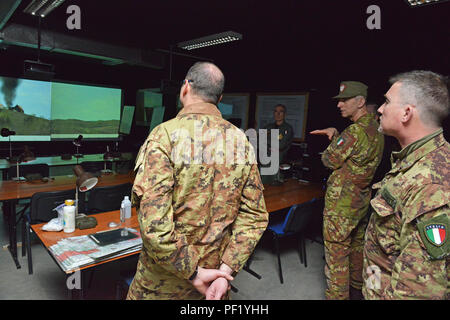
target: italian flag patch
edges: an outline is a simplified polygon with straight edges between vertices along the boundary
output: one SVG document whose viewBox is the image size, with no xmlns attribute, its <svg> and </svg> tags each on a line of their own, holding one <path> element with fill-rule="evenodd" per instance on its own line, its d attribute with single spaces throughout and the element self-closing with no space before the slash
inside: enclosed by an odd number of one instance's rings
<svg viewBox="0 0 450 320">
<path fill-rule="evenodd" d="M 337 142 L 337 146 L 341 146 L 344 142 L 344 139 L 341 137 L 340 137 Z"/>
<path fill-rule="evenodd" d="M 425 231 L 424 229 L 427 238 L 432 244 L 436 246 L 440 246 L 445 242 L 446 234 L 446 226 L 442 224 L 432 224 L 425 226 Z"/>
</svg>

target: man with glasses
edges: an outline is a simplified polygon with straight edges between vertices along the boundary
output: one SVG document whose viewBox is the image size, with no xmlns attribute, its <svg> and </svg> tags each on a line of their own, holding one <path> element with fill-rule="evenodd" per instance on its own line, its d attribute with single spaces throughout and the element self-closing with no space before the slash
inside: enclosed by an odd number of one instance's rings
<svg viewBox="0 0 450 320">
<path fill-rule="evenodd" d="M 328 179 L 325 200 L 323 231 L 326 264 L 325 273 L 327 284 L 325 295 L 327 299 L 358 299 L 362 298 L 361 290 L 362 286 L 362 257 L 364 232 L 367 225 L 367 214 L 371 193 L 370 184 L 381 160 L 384 142 L 383 135 L 378 132 L 378 124 L 374 115 L 366 110 L 367 86 L 361 82 L 353 81 L 343 81 L 340 86 L 340 93 L 333 98 L 338 99 L 337 107 L 340 109 L 342 117 L 350 119 L 353 123 L 340 134 L 335 128 L 330 128 L 312 131 L 311 134 L 325 135 L 332 141 L 322 155 L 322 161 L 325 166 L 333 171 Z"/>
<path fill-rule="evenodd" d="M 128 299 L 220 299 L 228 296 L 229 280 L 243 268 L 267 226 L 268 216 L 264 201 L 262 185 L 253 148 L 242 131 L 223 119 L 217 105 L 221 99 L 224 85 L 224 75 L 218 67 L 209 62 L 198 62 L 189 69 L 180 91 L 180 98 L 183 108 L 175 118 L 161 124 L 153 130 L 139 151 L 135 169 L 137 173 L 133 187 L 132 200 L 137 207 L 143 246 L 135 276 L 128 293 Z"/>
<path fill-rule="evenodd" d="M 442 123 L 449 114 L 449 101 L 448 80 L 441 75 L 428 71 L 413 71 L 396 75 L 390 79 L 391 86 L 385 95 L 385 103 L 377 110 L 380 114 L 380 132 L 398 139 L 402 151 L 392 153 L 391 158 L 392 168 L 386 175 L 382 181 L 373 185 L 373 189 L 377 190 L 376 196 L 371 201 L 372 214 L 366 232 L 364 250 L 364 283 L 363 292 L 365 299 L 434 299 L 448 300 L 450 296 L 449 285 L 449 265 L 450 243 L 448 234 L 450 226 L 449 218 L 450 210 L 450 144 L 444 139 Z"/>
</svg>

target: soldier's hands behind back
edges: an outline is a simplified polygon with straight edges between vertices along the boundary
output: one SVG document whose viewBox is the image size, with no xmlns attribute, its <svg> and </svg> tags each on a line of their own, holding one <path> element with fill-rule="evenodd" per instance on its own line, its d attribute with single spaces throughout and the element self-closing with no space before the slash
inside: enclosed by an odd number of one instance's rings
<svg viewBox="0 0 450 320">
<path fill-rule="evenodd" d="M 233 277 L 227 273 L 226 272 L 215 269 L 207 269 L 200 267 L 198 267 L 198 271 L 197 275 L 191 282 L 194 287 L 201 293 L 202 293 L 204 296 L 210 284 L 210 283 L 220 277 L 224 278 L 227 280 L 232 281 Z"/>
<path fill-rule="evenodd" d="M 220 277 L 213 281 L 209 287 L 206 291 L 205 296 L 206 296 L 206 300 L 220 300 L 227 292 L 230 288 L 229 282 L 224 278 Z"/>
</svg>

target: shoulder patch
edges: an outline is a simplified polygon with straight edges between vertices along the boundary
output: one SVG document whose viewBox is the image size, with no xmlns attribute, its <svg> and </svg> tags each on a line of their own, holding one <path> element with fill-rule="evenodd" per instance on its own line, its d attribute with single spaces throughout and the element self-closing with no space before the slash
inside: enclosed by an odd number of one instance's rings
<svg viewBox="0 0 450 320">
<path fill-rule="evenodd" d="M 348 131 L 344 131 L 336 140 L 336 147 L 337 147 L 341 150 L 346 150 L 349 148 L 353 146 L 353 145 L 357 140 L 357 139 L 353 134 Z"/>
<path fill-rule="evenodd" d="M 381 189 L 380 193 L 382 198 L 394 209 L 396 208 L 397 201 L 394 196 L 392 196 L 388 189 L 385 187 Z"/>
<path fill-rule="evenodd" d="M 449 221 L 447 214 L 443 214 L 428 220 L 419 222 L 417 224 L 420 236 L 425 246 L 427 251 L 430 255 L 433 260 L 442 259 L 449 255 L 450 251 L 450 242 L 448 241 Z"/>
</svg>

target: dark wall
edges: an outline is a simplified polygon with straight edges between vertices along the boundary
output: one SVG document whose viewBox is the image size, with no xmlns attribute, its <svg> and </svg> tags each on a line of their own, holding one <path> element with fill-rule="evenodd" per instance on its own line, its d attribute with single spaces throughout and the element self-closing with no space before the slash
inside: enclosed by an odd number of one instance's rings
<svg viewBox="0 0 450 320">
<path fill-rule="evenodd" d="M 337 94 L 340 81 L 357 80 L 369 85 L 369 100 L 382 103 L 384 93 L 389 89 L 388 78 L 396 73 L 417 69 L 431 70 L 445 75 L 449 75 L 450 63 L 447 57 L 449 52 L 448 13 L 449 3 L 411 9 L 404 1 L 380 1 L 376 0 L 346 1 L 296 1 L 292 0 L 266 4 L 260 1 L 249 1 L 249 7 L 236 11 L 236 19 L 243 19 L 246 23 L 239 23 L 231 19 L 219 19 L 221 30 L 234 30 L 244 35 L 243 41 L 198 50 L 195 55 L 213 60 L 224 72 L 226 79 L 225 92 L 235 92 L 250 93 L 249 127 L 254 127 L 255 99 L 257 93 L 296 92 L 309 91 L 310 96 L 306 131 L 333 126 L 342 131 L 350 122 L 340 117 L 336 104 L 331 97 Z M 136 105 L 136 93 L 138 89 L 160 87 L 160 80 L 169 78 L 168 56 L 165 70 L 157 70 L 128 65 L 106 66 L 97 61 L 64 55 L 51 54 L 42 52 L 41 61 L 56 64 L 56 79 L 92 84 L 119 86 L 124 90 L 124 105 Z M 23 59 L 36 59 L 36 50 L 17 50 L 11 47 L 0 51 L 0 76 L 22 77 Z M 136 152 L 148 134 L 148 127 L 133 126 L 130 136 L 125 137 L 119 144 L 121 150 Z M 60 142 L 44 143 L 29 143 L 35 153 L 45 155 L 75 152 L 71 142 Z M 172 80 L 181 80 L 190 66 L 197 60 L 185 57 L 173 56 Z M 371 3 L 381 7 L 381 30 L 369 30 L 366 25 L 366 9 Z M 327 138 L 307 135 L 307 140 L 314 153 L 323 150 L 327 144 Z M 80 151 L 87 153 L 105 152 L 107 142 L 86 142 Z M 136 43 L 151 38 L 146 28 L 121 38 Z M 176 113 L 175 96 L 168 96 L 164 101 L 171 101 L 174 105 L 167 105 L 165 120 Z M 185 33 L 176 23 L 186 25 L 174 17 L 174 27 L 169 29 Z M 0 143 L 1 157 L 7 155 L 8 143 Z M 450 140 L 449 118 L 444 125 L 445 137 Z M 94 26 L 85 21 L 83 32 L 89 33 Z M 202 34 L 209 34 L 197 20 L 190 28 L 202 27 Z M 113 25 L 107 23 L 107 29 L 111 29 L 110 38 L 117 34 Z M 176 39 L 167 34 L 167 43 L 174 43 Z M 84 10 L 86 16 L 90 13 L 87 6 Z M 22 148 L 21 143 L 14 143 L 15 147 Z M 62 12 L 61 22 L 66 14 Z"/>
</svg>

